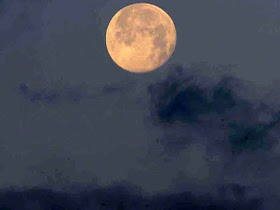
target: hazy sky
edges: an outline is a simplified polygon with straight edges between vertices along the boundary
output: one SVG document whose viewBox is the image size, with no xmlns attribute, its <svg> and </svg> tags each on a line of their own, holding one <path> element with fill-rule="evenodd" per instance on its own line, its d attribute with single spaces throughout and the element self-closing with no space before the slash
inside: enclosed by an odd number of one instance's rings
<svg viewBox="0 0 280 210">
<path fill-rule="evenodd" d="M 178 39 L 176 49 L 168 63 L 156 71 L 146 74 L 135 74 L 124 71 L 114 64 L 106 50 L 105 35 L 109 21 L 118 10 L 137 1 L 103 0 L 62 0 L 58 1 L 12 0 L 1 0 L 0 5 L 0 126 L 0 186 L 45 186 L 58 188 L 76 183 L 107 185 L 122 180 L 138 185 L 148 192 L 189 190 L 195 194 L 209 193 L 219 198 L 217 190 L 220 186 L 234 184 L 246 187 L 246 198 L 263 197 L 268 210 L 280 204 L 279 173 L 279 126 L 268 127 L 278 119 L 279 102 L 280 58 L 280 19 L 279 14 L 280 2 L 276 0 L 164 0 L 145 1 L 158 5 L 170 15 L 176 26 Z M 232 154 L 231 139 L 243 132 L 239 130 L 233 136 L 231 123 L 247 127 L 260 125 L 264 131 L 263 138 L 273 147 L 254 153 L 249 149 L 237 154 Z M 173 81 L 179 85 L 177 92 L 188 95 L 180 99 L 175 99 L 174 93 L 168 89 Z M 183 100 L 190 105 L 187 113 L 184 108 L 167 107 L 166 96 L 176 107 Z M 187 80 L 173 79 L 176 65 L 182 65 L 183 77 Z M 225 73 L 232 75 L 233 79 L 219 81 Z M 258 140 L 258 134 L 251 136 Z M 208 99 L 207 95 L 215 94 Z M 227 67 L 219 65 L 232 65 Z"/>
</svg>

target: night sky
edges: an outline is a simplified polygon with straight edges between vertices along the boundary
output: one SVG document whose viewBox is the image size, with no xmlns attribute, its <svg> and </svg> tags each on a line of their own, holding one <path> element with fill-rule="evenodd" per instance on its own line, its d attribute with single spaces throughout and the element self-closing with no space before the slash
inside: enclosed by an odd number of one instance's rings
<svg viewBox="0 0 280 210">
<path fill-rule="evenodd" d="M 46 210 L 67 209 L 130 209 L 134 210 L 147 209 L 259 209 L 278 210 L 280 203 L 280 58 L 280 0 L 156 0 L 144 2 L 155 4 L 167 12 L 173 20 L 177 31 L 177 44 L 174 54 L 165 65 L 155 71 L 143 74 L 131 73 L 120 68 L 111 59 L 106 49 L 105 36 L 109 22 L 116 12 L 128 5 L 140 1 L 124 0 L 0 0 L 0 189 L 0 209 L 42 209 Z"/>
</svg>

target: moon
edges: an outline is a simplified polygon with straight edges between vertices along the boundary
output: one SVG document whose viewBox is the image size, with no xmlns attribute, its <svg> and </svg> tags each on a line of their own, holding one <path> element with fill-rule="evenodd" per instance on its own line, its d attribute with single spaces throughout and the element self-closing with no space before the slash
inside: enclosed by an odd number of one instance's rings
<svg viewBox="0 0 280 210">
<path fill-rule="evenodd" d="M 177 36 L 175 26 L 169 15 L 162 9 L 154 5 L 146 3 L 136 3 L 125 7 L 117 12 L 110 21 L 106 33 L 106 44 L 109 55 L 116 64 L 123 69 L 131 72 L 140 73 L 149 72 L 160 67 L 169 60 L 175 49 Z"/>
</svg>

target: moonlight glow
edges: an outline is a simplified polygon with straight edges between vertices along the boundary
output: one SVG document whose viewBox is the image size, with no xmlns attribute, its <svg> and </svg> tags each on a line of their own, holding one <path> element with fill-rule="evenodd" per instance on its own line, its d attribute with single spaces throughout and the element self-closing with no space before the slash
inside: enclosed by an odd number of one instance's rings
<svg viewBox="0 0 280 210">
<path fill-rule="evenodd" d="M 116 13 L 110 22 L 106 34 L 106 43 L 108 51 L 112 59 L 117 65 L 126 70 L 139 73 L 151 71 L 160 67 L 168 60 L 175 50 L 176 40 L 176 30 L 173 22 L 167 13 L 158 7 L 157 6 L 145 3 L 138 3 L 127 6 Z"/>
</svg>

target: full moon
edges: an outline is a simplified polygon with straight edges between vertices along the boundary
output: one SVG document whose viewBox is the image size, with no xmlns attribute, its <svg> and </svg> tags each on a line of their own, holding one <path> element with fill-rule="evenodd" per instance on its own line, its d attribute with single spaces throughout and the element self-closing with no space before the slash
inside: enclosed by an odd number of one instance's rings
<svg viewBox="0 0 280 210">
<path fill-rule="evenodd" d="M 160 67 L 165 63 L 166 63 L 173 53 L 176 45 L 176 31 L 174 23 L 168 14 L 160 8 L 154 5 L 146 3 L 137 3 L 125 7 L 117 12 L 110 21 L 106 33 L 106 44 L 108 52 L 113 61 L 120 67 L 128 71 L 138 73 L 148 72 L 156 69 Z"/>
</svg>

